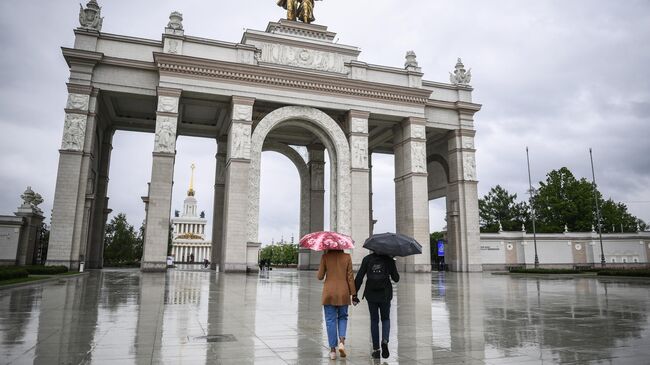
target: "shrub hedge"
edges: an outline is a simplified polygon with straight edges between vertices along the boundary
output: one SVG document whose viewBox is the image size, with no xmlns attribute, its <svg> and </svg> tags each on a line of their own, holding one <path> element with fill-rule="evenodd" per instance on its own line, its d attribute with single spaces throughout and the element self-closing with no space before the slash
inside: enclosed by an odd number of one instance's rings
<svg viewBox="0 0 650 365">
<path fill-rule="evenodd" d="M 576 274 L 582 272 L 572 269 L 550 269 L 536 268 L 538 269 L 532 268 L 528 269 L 518 268 L 514 268 L 510 270 L 511 273 L 515 273 L 538 274 Z"/>
<path fill-rule="evenodd" d="M 0 280 L 6 280 L 20 278 L 24 278 L 28 277 L 29 273 L 23 268 L 11 267 L 0 267 Z"/>
<path fill-rule="evenodd" d="M 621 269 L 602 269 L 597 272 L 597 275 L 602 276 L 620 276 L 641 277 L 650 277 L 650 269 L 631 269 L 627 270 Z"/>
<path fill-rule="evenodd" d="M 68 268 L 62 265 L 54 266 L 31 265 L 24 267 L 27 272 L 31 275 L 52 275 L 64 273 L 68 272 Z"/>
</svg>

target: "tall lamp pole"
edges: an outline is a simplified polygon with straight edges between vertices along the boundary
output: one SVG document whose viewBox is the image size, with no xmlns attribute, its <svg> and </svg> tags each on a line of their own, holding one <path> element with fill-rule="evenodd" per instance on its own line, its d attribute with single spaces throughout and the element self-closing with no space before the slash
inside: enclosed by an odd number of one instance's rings
<svg viewBox="0 0 650 365">
<path fill-rule="evenodd" d="M 593 159 L 592 150 L 593 149 L 589 148 L 590 157 L 592 173 L 592 177 L 593 193 L 595 201 L 597 221 L 599 237 L 601 253 L 601 266 L 605 267 L 606 263 L 603 249 L 602 232 L 602 224 L 600 214 L 600 210 L 597 192 L 597 188 L 595 178 Z"/>
<path fill-rule="evenodd" d="M 528 147 L 526 147 L 527 161 L 529 184 L 530 203 L 532 220 L 533 233 L 534 247 L 535 254 L 534 261 L 534 267 L 538 269 L 539 263 L 536 240 L 536 221 L 535 212 L 533 204 L 533 195 L 535 194 L 535 190 L 533 189 L 532 184 L 530 170 L 529 154 Z"/>
</svg>

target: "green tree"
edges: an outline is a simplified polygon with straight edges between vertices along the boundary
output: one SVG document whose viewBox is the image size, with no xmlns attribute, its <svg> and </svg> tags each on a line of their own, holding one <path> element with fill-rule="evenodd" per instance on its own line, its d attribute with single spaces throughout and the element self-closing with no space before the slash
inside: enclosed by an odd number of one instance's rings
<svg viewBox="0 0 650 365">
<path fill-rule="evenodd" d="M 104 259 L 106 264 L 111 265 L 116 265 L 133 263 L 139 261 L 138 250 L 138 239 L 134 227 L 128 223 L 125 213 L 120 213 L 112 219 L 106 228 L 104 243 Z"/>
<path fill-rule="evenodd" d="M 499 231 L 499 224 L 500 222 L 504 231 L 516 231 L 521 230 L 522 224 L 527 224 L 529 219 L 529 208 L 527 203 L 523 202 L 516 202 L 517 194 L 511 194 L 499 185 L 497 185 L 490 190 L 482 199 L 479 199 L 479 215 L 481 232 L 490 232 L 494 233 Z"/>
<path fill-rule="evenodd" d="M 646 223 L 629 213 L 625 204 L 614 202 L 611 198 L 601 204 L 601 215 L 603 224 L 602 228 L 603 232 L 620 232 L 622 227 L 623 232 L 636 232 L 637 228 L 637 224 L 641 230 L 646 230 Z"/>
<path fill-rule="evenodd" d="M 437 242 L 440 240 L 444 240 L 445 238 L 445 232 L 434 232 L 430 233 L 430 253 L 431 263 L 437 263 L 438 261 L 438 257 Z"/>
<path fill-rule="evenodd" d="M 294 244 L 282 243 L 280 244 L 269 245 L 262 248 L 260 252 L 260 260 L 269 260 L 271 264 L 276 265 L 281 265 L 286 266 L 298 263 L 298 245 Z"/>
<path fill-rule="evenodd" d="M 546 182 L 540 182 L 540 187 L 533 201 L 537 222 L 537 231 L 542 232 L 563 232 L 566 225 L 570 231 L 590 231 L 592 224 L 595 224 L 595 207 L 594 192 L 592 184 L 584 178 L 577 180 L 568 168 L 564 167 L 548 172 Z M 596 190 L 596 198 L 602 201 L 600 193 Z"/>
</svg>

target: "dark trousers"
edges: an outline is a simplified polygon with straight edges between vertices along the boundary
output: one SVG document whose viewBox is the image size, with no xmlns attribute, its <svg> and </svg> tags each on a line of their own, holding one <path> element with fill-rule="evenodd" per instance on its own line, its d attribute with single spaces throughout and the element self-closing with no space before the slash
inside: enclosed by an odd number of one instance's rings
<svg viewBox="0 0 650 365">
<path fill-rule="evenodd" d="M 370 314 L 371 326 L 371 334 L 373 346 L 373 349 L 379 349 L 379 323 L 380 317 L 382 324 L 382 341 L 388 342 L 390 331 L 390 312 L 391 302 L 372 302 L 368 301 L 368 306 Z"/>
</svg>

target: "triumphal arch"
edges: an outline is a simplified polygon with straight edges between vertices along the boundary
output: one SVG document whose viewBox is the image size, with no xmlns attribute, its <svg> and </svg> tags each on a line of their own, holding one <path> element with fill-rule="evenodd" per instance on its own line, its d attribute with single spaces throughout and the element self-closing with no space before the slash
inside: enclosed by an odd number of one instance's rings
<svg viewBox="0 0 650 365">
<path fill-rule="evenodd" d="M 425 81 L 414 51 L 406 54 L 404 68 L 363 63 L 359 48 L 334 42 L 335 34 L 325 26 L 313 24 L 313 1 L 289 0 L 287 19 L 269 23 L 265 30 L 246 30 L 238 43 L 196 37 L 186 34 L 181 13 L 172 12 L 161 39 L 153 40 L 102 32 L 101 7 L 92 0 L 82 9 L 73 47 L 61 49 L 70 69 L 68 92 L 53 211 L 48 263 L 77 268 L 82 261 L 88 268 L 102 267 L 103 233 L 110 207 L 107 192 L 113 133 L 117 130 L 156 133 L 152 148 L 153 164 L 148 196 L 142 271 L 165 270 L 177 135 L 213 138 L 216 142 L 212 263 L 223 272 L 245 271 L 256 268 L 259 247 L 259 191 L 261 152 L 275 151 L 285 155 L 295 164 L 300 176 L 300 235 L 323 229 L 325 168 L 330 170 L 330 229 L 351 235 L 359 245 L 373 232 L 373 204 L 371 184 L 372 154 L 394 154 L 395 176 L 396 231 L 415 237 L 424 247 L 424 253 L 398 261 L 405 271 L 430 271 L 428 200 L 445 197 L 447 202 L 448 246 L 447 261 L 455 271 L 477 271 L 481 269 L 473 117 L 481 105 L 472 102 L 469 74 L 459 60 L 448 82 Z M 319 259 L 317 254 L 300 251 L 300 269 L 315 268 Z M 357 265 L 366 252 L 360 248 L 353 250 L 353 260 Z M 295 146 L 307 147 L 307 158 L 296 151 Z"/>
</svg>

